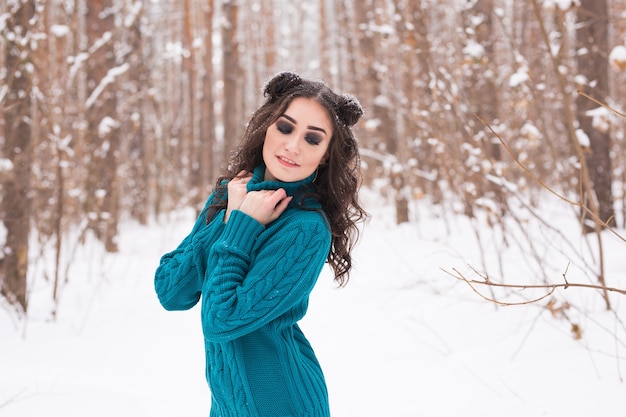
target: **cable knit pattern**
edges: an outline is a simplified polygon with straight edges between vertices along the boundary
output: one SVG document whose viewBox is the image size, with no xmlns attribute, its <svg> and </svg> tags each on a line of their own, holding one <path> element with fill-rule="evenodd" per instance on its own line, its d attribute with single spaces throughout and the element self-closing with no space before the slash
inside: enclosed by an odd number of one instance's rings
<svg viewBox="0 0 626 417">
<path fill-rule="evenodd" d="M 191 232 L 175 250 L 163 256 L 155 275 L 155 288 L 161 304 L 168 310 L 185 310 L 194 306 L 200 299 L 202 285 L 208 252 L 205 242 L 213 240 L 224 230 L 223 218 L 225 213 L 221 213 L 211 224 L 206 225 L 206 212 L 213 197 L 210 197 L 201 214 L 197 220 Z"/>
<path fill-rule="evenodd" d="M 331 235 L 325 216 L 319 211 L 320 205 L 310 199 L 306 199 L 307 210 L 299 206 L 301 197 L 314 177 L 295 183 L 265 182 L 263 166 L 256 168 L 248 185 L 248 191 L 283 188 L 294 198 L 285 212 L 275 221 L 265 227 L 241 211 L 234 210 L 225 225 L 223 211 L 207 225 L 202 214 L 192 230 L 175 251 L 163 256 L 155 277 L 155 287 L 161 303 L 168 309 L 189 309 L 202 298 L 201 315 L 206 354 L 206 374 L 212 395 L 211 417 L 329 417 L 329 411 L 326 387 L 323 374 L 311 347 L 296 323 L 306 314 L 309 295 L 320 273 L 330 249 Z"/>
</svg>

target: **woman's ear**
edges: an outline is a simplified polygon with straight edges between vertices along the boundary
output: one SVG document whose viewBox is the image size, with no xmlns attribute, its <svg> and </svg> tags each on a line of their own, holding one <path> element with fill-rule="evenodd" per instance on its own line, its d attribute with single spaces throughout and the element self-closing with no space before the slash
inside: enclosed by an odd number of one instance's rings
<svg viewBox="0 0 626 417">
<path fill-rule="evenodd" d="M 318 166 L 318 168 L 323 167 L 326 165 L 329 159 L 329 154 L 330 148 L 329 148 L 324 155 L 321 160 Z"/>
</svg>

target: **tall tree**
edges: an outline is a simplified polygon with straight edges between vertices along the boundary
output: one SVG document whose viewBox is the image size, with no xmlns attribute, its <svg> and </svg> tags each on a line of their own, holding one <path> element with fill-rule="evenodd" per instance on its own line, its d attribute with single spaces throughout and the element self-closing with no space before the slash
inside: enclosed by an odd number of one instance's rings
<svg viewBox="0 0 626 417">
<path fill-rule="evenodd" d="M 620 52 L 626 46 L 625 42 L 626 36 L 626 19 L 612 19 L 612 36 L 609 41 L 613 48 L 610 58 L 611 70 L 609 89 L 611 96 L 615 102 L 623 102 L 622 97 L 626 97 L 626 60 Z M 626 139 L 622 130 L 617 125 L 612 132 L 613 164 L 614 167 L 621 167 L 626 166 Z M 614 180 L 617 179 L 621 186 L 621 192 L 616 193 L 615 199 L 621 194 L 620 202 L 616 205 L 621 206 L 620 213 L 615 220 L 619 221 L 617 226 L 621 228 L 626 228 L 626 170 L 616 170 Z M 615 1 L 609 3 L 609 16 L 619 16 L 626 11 L 626 3 Z"/>
<path fill-rule="evenodd" d="M 143 42 L 142 25 L 143 7 L 141 1 L 125 0 L 124 5 L 124 16 L 122 28 L 119 32 L 120 44 L 126 45 L 122 53 L 118 53 L 118 62 L 126 62 L 129 66 L 128 70 L 124 75 L 124 83 L 117 97 L 122 99 L 123 113 L 130 115 L 121 119 L 120 134 L 123 138 L 122 145 L 126 151 L 121 154 L 128 156 L 119 164 L 124 166 L 124 195 L 128 196 L 130 214 L 142 224 L 147 224 L 149 215 L 149 180 L 147 142 L 144 126 L 145 121 L 143 112 L 146 107 L 148 79 L 148 70 L 143 54 Z"/>
<path fill-rule="evenodd" d="M 468 33 L 468 40 L 464 50 L 469 69 L 467 82 L 468 102 L 472 113 L 476 114 L 492 126 L 499 124 L 498 113 L 500 94 L 493 94 L 497 89 L 496 79 L 498 72 L 495 50 L 496 36 L 493 22 L 494 8 L 493 0 L 477 0 L 464 13 L 466 33 Z M 469 119 L 468 124 L 471 130 L 472 145 L 482 153 L 481 157 L 490 174 L 496 174 L 495 165 L 501 159 L 500 150 L 500 144 L 487 127 L 476 119 Z M 474 167 L 469 167 L 467 179 L 473 186 L 464 188 L 466 212 L 472 214 L 474 202 L 477 198 L 486 196 L 497 204 L 503 211 L 506 207 L 501 187 L 490 181 L 485 181 L 482 173 L 475 171 Z"/>
<path fill-rule="evenodd" d="M 208 0 L 203 2 L 202 9 L 203 25 L 203 62 L 200 81 L 202 86 L 201 110 L 199 159 L 200 163 L 200 178 L 199 186 L 201 195 L 206 195 L 207 188 L 211 185 L 217 175 L 216 162 L 214 156 L 215 132 L 215 119 L 214 96 L 213 84 L 214 80 L 213 63 L 213 47 L 212 40 L 213 34 L 214 0 Z"/>
<path fill-rule="evenodd" d="M 1 177 L 1 186 L 0 217 L 6 230 L 6 240 L 2 249 L 3 257 L 0 257 L 0 293 L 19 309 L 26 313 L 28 307 L 27 294 L 27 278 L 31 209 L 30 188 L 33 151 L 32 144 L 31 108 L 32 94 L 32 54 L 30 42 L 36 10 L 36 0 L 23 0 L 11 3 L 6 21 L 1 34 L 6 41 L 5 57 L 6 73 L 4 82 L 8 88 L 2 104 L 4 119 L 4 140 L 1 159 L 5 159 L 4 165 L 10 164 L 12 170 Z"/>
<path fill-rule="evenodd" d="M 478 114 L 485 120 L 491 123 L 497 123 L 498 95 L 492 93 L 496 90 L 495 78 L 497 73 L 494 46 L 497 38 L 494 34 L 493 19 L 493 0 L 477 0 L 470 9 L 466 10 L 465 16 L 466 20 L 465 26 L 472 35 L 469 40 L 475 44 L 467 49 L 480 48 L 483 52 L 469 57 L 473 63 L 470 78 L 471 91 L 472 111 Z M 481 124 L 476 122 L 474 130 L 475 134 L 479 135 L 484 143 L 485 156 L 491 159 L 500 160 L 499 145 L 495 143 L 490 134 L 481 134 L 487 129 Z"/>
<path fill-rule="evenodd" d="M 199 125 L 198 103 L 200 95 L 198 92 L 198 67 L 196 39 L 196 15 L 195 11 L 192 7 L 192 0 L 184 0 L 184 12 L 183 35 L 184 52 L 183 57 L 184 76 L 186 80 L 185 87 L 186 102 L 189 103 L 187 107 L 188 111 L 185 114 L 185 122 L 183 126 L 183 134 L 181 138 L 186 145 L 184 148 L 184 156 L 188 163 L 188 167 L 190 178 L 191 201 L 193 205 L 198 206 L 204 198 L 198 191 L 204 174 L 200 170 L 201 165 L 200 156 L 200 143 L 201 139 L 199 135 L 200 126 Z"/>
<path fill-rule="evenodd" d="M 277 58 L 275 37 L 276 39 L 276 28 L 274 16 L 275 8 L 272 0 L 261 2 L 261 17 L 265 24 L 264 25 L 263 33 L 264 33 L 263 39 L 265 44 L 264 53 L 264 64 L 268 75 L 276 71 L 276 64 Z"/>
<path fill-rule="evenodd" d="M 578 73 L 586 78 L 586 83 L 581 88 L 583 92 L 597 100 L 606 102 L 609 95 L 608 86 L 608 62 L 609 50 L 608 33 L 609 21 L 607 0 L 581 0 L 577 13 L 578 24 L 576 33 L 577 51 L 582 51 L 577 54 Z M 595 199 L 600 219 L 612 226 L 615 226 L 612 187 L 611 139 L 609 124 L 595 123 L 590 111 L 599 105 L 580 94 L 576 99 L 577 113 L 577 118 L 580 128 L 588 135 L 590 148 L 586 156 L 588 172 L 593 188 L 590 192 L 596 195 L 585 196 L 585 199 Z M 590 232 L 596 230 L 592 220 L 591 225 L 587 224 L 585 229 Z"/>
<path fill-rule="evenodd" d="M 330 82 L 332 79 L 333 72 L 331 71 L 332 65 L 331 56 L 330 31 L 328 8 L 328 0 L 319 0 L 320 24 L 319 33 L 320 37 L 319 41 L 320 45 L 320 70 L 322 78 Z"/>
<path fill-rule="evenodd" d="M 427 143 L 436 130 L 438 111 L 431 112 L 431 107 L 436 100 L 433 95 L 431 82 L 434 72 L 430 41 L 428 34 L 431 25 L 427 9 L 421 0 L 394 0 L 395 10 L 402 11 L 395 20 L 398 42 L 393 59 L 397 60 L 392 65 L 401 70 L 393 72 L 397 75 L 399 88 L 394 88 L 398 105 L 395 110 L 398 115 L 398 132 L 399 138 L 397 158 L 403 167 L 404 175 L 395 174 L 402 188 L 401 198 L 396 198 L 396 211 L 398 222 L 409 220 L 409 200 L 413 191 L 424 190 L 423 175 L 415 175 L 415 169 L 423 172 L 433 165 L 429 160 L 437 153 L 416 149 Z"/>
<path fill-rule="evenodd" d="M 224 161 L 228 161 L 231 153 L 239 141 L 240 129 L 240 117 L 239 60 L 237 33 L 238 23 L 238 13 L 239 9 L 238 2 L 231 0 L 224 0 L 222 8 L 223 13 L 222 34 L 223 68 L 223 76 L 224 80 L 222 113 L 223 117 L 223 155 Z"/>
<path fill-rule="evenodd" d="M 337 21 L 339 30 L 335 34 L 338 40 L 334 43 L 337 65 L 337 87 L 345 91 L 357 92 L 358 81 L 356 75 L 358 74 L 357 67 L 357 51 L 355 39 L 355 22 L 351 15 L 351 8 L 348 7 L 349 0 L 336 0 L 334 13 Z"/>
<path fill-rule="evenodd" d="M 367 112 L 371 108 L 371 120 L 375 121 L 366 134 L 370 149 L 377 149 L 383 153 L 397 157 L 401 148 L 397 129 L 398 125 L 392 103 L 397 98 L 390 87 L 385 63 L 390 62 L 393 51 L 389 51 L 389 42 L 385 41 L 391 31 L 389 25 L 390 17 L 383 15 L 383 8 L 374 0 L 354 2 L 354 15 L 358 28 L 357 37 L 360 74 L 358 74 L 359 84 L 362 88 L 360 92 Z M 403 191 L 406 181 L 404 170 L 394 166 L 391 173 L 385 173 L 391 176 L 391 184 L 394 194 L 398 224 L 408 220 L 408 207 L 406 196 Z"/>
<path fill-rule="evenodd" d="M 85 104 L 87 119 L 87 145 L 89 152 L 85 157 L 89 168 L 86 184 L 86 198 L 87 212 L 91 222 L 91 228 L 104 244 L 107 251 L 115 253 L 118 249 L 117 243 L 119 208 L 119 196 L 117 180 L 118 159 L 120 146 L 120 123 L 117 119 L 117 101 L 115 87 L 117 77 L 127 69 L 127 63 L 116 68 L 116 62 L 113 38 L 115 28 L 113 0 L 91 0 L 86 2 L 87 10 L 86 18 L 89 59 L 87 65 L 87 87 L 89 95 Z"/>
</svg>

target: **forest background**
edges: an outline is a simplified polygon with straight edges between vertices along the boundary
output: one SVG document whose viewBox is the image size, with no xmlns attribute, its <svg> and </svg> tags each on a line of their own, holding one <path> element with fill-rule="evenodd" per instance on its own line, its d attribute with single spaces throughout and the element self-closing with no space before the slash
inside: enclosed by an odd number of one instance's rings
<svg viewBox="0 0 626 417">
<path fill-rule="evenodd" d="M 612 309 L 610 293 L 624 294 L 624 290 L 606 285 L 601 242 L 608 232 L 622 241 L 626 209 L 626 154 L 623 107 L 626 88 L 626 2 L 619 0 L 329 0 L 305 1 L 151 0 L 0 0 L 0 289 L 3 307 L 20 317 L 27 316 L 32 280 L 43 279 L 50 283 L 50 315 L 54 317 L 76 251 L 90 234 L 98 238 L 109 253 L 117 251 L 120 223 L 130 220 L 146 225 L 150 219 L 187 206 L 200 209 L 238 141 L 249 115 L 261 103 L 263 83 L 280 70 L 293 70 L 304 76 L 324 79 L 338 91 L 356 95 L 367 113 L 356 128 L 363 157 L 364 185 L 394 206 L 397 224 L 412 220 L 411 204 L 420 199 L 441 217 L 462 214 L 492 229 L 502 246 L 522 246 L 536 274 L 530 277 L 505 277 L 503 271 L 476 270 L 473 277 L 449 271 L 454 278 L 490 285 L 545 286 L 546 292 L 556 289 L 532 235 L 523 233 L 534 221 L 557 237 L 560 232 L 538 214 L 544 201 L 555 198 L 570 206 L 585 245 L 569 242 L 576 255 L 572 261 L 589 278 L 584 285 L 597 292 L 608 310 Z M 54 253 L 52 266 L 32 268 L 43 253 Z M 555 315 L 569 308 L 567 301 L 547 305 Z"/>
</svg>

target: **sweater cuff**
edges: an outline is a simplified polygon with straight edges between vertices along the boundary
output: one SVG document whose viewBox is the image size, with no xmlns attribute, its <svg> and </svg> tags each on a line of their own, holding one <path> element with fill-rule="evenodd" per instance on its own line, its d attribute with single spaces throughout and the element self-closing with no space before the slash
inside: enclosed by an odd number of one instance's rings
<svg viewBox="0 0 626 417">
<path fill-rule="evenodd" d="M 227 222 L 221 239 L 227 246 L 231 246 L 236 248 L 244 253 L 250 253 L 255 242 L 259 234 L 264 230 L 264 226 L 252 217 L 238 210 L 233 210 Z"/>
</svg>

